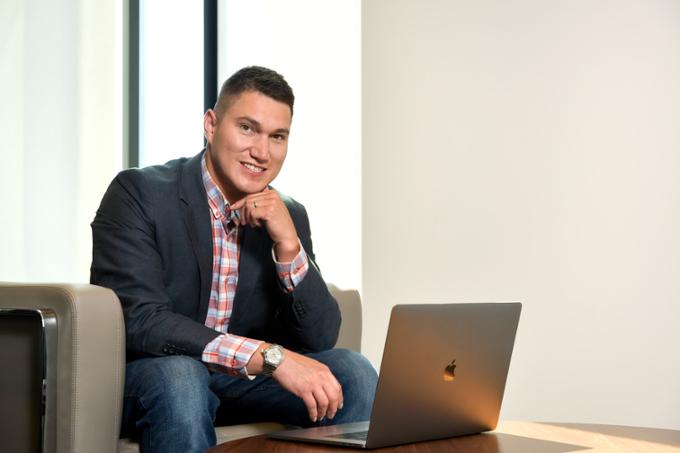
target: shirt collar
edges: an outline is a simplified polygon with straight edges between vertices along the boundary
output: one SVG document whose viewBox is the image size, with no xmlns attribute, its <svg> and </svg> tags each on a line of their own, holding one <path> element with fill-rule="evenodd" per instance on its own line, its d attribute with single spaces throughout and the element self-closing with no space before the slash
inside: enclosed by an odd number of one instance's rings
<svg viewBox="0 0 680 453">
<path fill-rule="evenodd" d="M 215 183 L 207 168 L 206 161 L 206 155 L 205 152 L 201 160 L 201 171 L 203 184 L 206 192 L 209 205 L 213 217 L 227 222 L 236 221 L 238 214 L 230 209 L 230 205 L 222 193 L 219 187 Z"/>
</svg>

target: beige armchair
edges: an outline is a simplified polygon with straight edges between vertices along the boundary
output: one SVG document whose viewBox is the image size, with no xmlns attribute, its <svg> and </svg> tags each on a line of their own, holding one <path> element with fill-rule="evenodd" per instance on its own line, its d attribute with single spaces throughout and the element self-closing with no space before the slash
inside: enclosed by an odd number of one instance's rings
<svg viewBox="0 0 680 453">
<path fill-rule="evenodd" d="M 35 313 L 42 324 L 41 354 L 46 364 L 43 378 L 43 426 L 40 433 L 43 452 L 85 453 L 96 452 L 127 453 L 139 451 L 137 443 L 129 439 L 119 439 L 120 422 L 125 365 L 125 342 L 123 317 L 118 299 L 111 290 L 92 285 L 0 283 L 0 314 L 6 325 L 17 314 Z M 337 346 L 360 352 L 362 319 L 360 297 L 356 290 L 341 290 L 332 285 L 328 287 L 339 302 L 343 321 Z M 282 425 L 273 422 L 243 425 L 216 427 L 218 443 L 281 429 Z M 0 363 L 0 381 L 11 382 L 10 377 L 11 363 Z M 18 418 L 4 422 L 2 430 L 24 429 L 16 425 L 25 422 Z M 0 356 L 5 362 L 20 358 L 19 351 L 10 351 Z M 12 388 L 5 388 L 3 395 L 12 393 Z M 2 335 L 13 335 L 9 328 Z M 6 398 L 12 401 L 20 401 L 15 398 Z"/>
</svg>

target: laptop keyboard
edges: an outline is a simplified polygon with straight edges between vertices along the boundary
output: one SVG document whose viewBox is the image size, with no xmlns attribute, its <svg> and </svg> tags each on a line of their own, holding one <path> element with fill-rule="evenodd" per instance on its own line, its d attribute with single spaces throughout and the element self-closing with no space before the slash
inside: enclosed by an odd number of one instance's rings
<svg viewBox="0 0 680 453">
<path fill-rule="evenodd" d="M 365 431 L 352 432 L 326 436 L 332 438 L 335 438 L 345 439 L 360 440 L 364 440 L 364 442 L 367 438 L 368 432 L 367 430 Z"/>
</svg>

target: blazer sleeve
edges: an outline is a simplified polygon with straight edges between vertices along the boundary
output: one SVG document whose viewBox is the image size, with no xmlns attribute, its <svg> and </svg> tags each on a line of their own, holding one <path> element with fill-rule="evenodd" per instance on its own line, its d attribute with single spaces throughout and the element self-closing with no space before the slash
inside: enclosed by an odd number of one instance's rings
<svg viewBox="0 0 680 453">
<path fill-rule="evenodd" d="M 299 239 L 308 257 L 309 267 L 306 275 L 291 293 L 286 293 L 287 302 L 282 314 L 282 320 L 287 332 L 287 337 L 295 340 L 297 349 L 304 352 L 312 352 L 330 349 L 334 347 L 338 337 L 341 320 L 341 316 L 337 302 L 330 293 L 317 265 L 315 259 L 308 216 L 304 207 L 296 202 L 291 202 L 288 207 L 296 227 Z"/>
<path fill-rule="evenodd" d="M 93 254 L 90 283 L 113 289 L 120 299 L 126 324 L 126 345 L 129 361 L 131 352 L 134 356 L 188 355 L 199 358 L 207 344 L 217 336 L 218 332 L 182 314 L 176 312 L 163 280 L 163 261 L 155 239 L 156 227 L 153 217 L 154 204 L 161 201 L 153 199 L 160 196 L 138 170 L 129 170 L 120 173 L 110 185 L 91 225 L 93 234 Z"/>
</svg>

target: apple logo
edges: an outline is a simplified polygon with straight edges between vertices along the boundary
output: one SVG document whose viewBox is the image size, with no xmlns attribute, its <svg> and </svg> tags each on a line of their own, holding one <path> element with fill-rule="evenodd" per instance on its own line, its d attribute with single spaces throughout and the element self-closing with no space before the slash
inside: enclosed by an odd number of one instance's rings
<svg viewBox="0 0 680 453">
<path fill-rule="evenodd" d="M 457 365 L 455 363 L 456 359 L 453 359 L 451 363 L 445 367 L 444 373 L 443 376 L 443 380 L 449 382 L 454 380 L 456 376 L 455 375 L 455 369 Z"/>
</svg>

